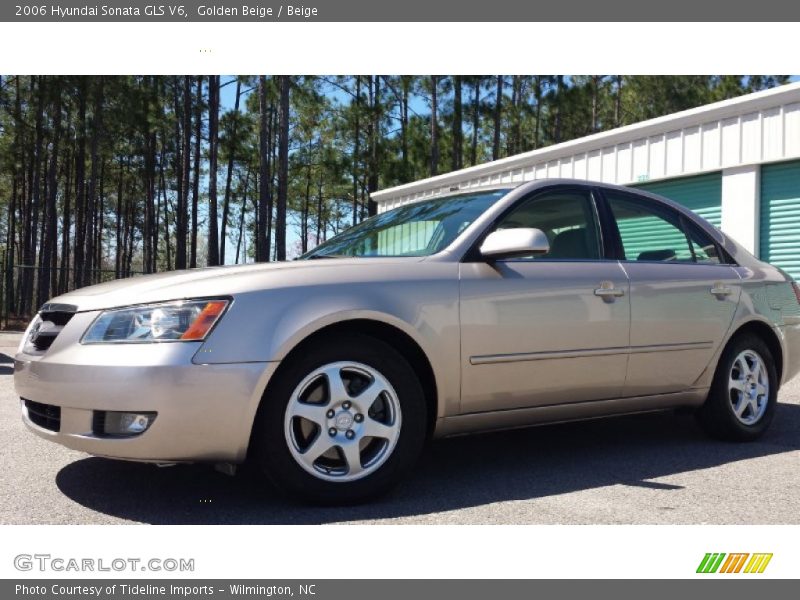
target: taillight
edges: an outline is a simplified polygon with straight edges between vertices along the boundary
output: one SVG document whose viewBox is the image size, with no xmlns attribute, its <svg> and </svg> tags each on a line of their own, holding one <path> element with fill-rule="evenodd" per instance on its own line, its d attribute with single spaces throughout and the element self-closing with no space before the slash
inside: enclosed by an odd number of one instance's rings
<svg viewBox="0 0 800 600">
<path fill-rule="evenodd" d="M 791 284 L 793 290 L 798 304 L 800 304 L 800 286 L 796 281 L 792 281 Z"/>
</svg>

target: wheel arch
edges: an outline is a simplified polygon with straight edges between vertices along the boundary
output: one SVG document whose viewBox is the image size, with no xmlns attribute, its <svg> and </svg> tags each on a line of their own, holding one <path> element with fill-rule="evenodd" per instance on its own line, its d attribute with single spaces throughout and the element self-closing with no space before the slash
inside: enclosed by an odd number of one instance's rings
<svg viewBox="0 0 800 600">
<path fill-rule="evenodd" d="M 731 328 L 730 335 L 720 344 L 706 367 L 694 382 L 693 387 L 709 387 L 716 372 L 722 356 L 731 343 L 741 335 L 750 334 L 756 335 L 766 343 L 774 358 L 779 386 L 782 379 L 784 368 L 784 353 L 782 343 L 778 334 L 768 321 L 752 317 Z"/>
<path fill-rule="evenodd" d="M 353 333 L 369 336 L 389 344 L 407 360 L 414 371 L 419 375 L 425 398 L 427 409 L 427 427 L 428 438 L 433 435 L 439 411 L 439 388 L 432 363 L 418 341 L 398 326 L 376 319 L 364 317 L 356 317 L 322 325 L 306 334 L 289 348 L 285 348 L 281 355 L 280 363 L 269 379 L 262 394 L 251 429 L 251 434 L 248 446 L 248 455 L 253 445 L 252 436 L 261 406 L 268 395 L 271 386 L 278 380 L 286 366 L 290 364 L 295 357 L 300 355 L 312 344 L 322 339 L 335 338 L 344 334 Z"/>
<path fill-rule="evenodd" d="M 731 335 L 728 339 L 723 349 L 727 348 L 734 340 L 743 335 L 750 334 L 754 335 L 761 339 L 768 347 L 775 363 L 778 383 L 779 387 L 782 380 L 784 364 L 783 348 L 779 337 L 775 330 L 767 322 L 759 320 L 750 320 L 740 325 Z"/>
</svg>

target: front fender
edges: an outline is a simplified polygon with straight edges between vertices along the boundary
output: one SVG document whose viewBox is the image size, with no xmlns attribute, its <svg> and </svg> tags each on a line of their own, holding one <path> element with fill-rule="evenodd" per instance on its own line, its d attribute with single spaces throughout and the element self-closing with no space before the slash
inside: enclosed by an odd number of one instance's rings
<svg viewBox="0 0 800 600">
<path fill-rule="evenodd" d="M 324 328 L 341 322 L 359 319 L 371 320 L 397 328 L 417 343 L 431 364 L 439 394 L 439 409 L 442 415 L 457 411 L 460 397 L 460 331 L 458 319 L 458 279 L 443 278 L 421 282 L 356 283 L 335 286 L 319 285 L 261 291 L 237 295 L 227 314 L 194 356 L 193 363 L 200 364 L 258 362 L 273 363 L 281 361 L 306 338 Z"/>
</svg>

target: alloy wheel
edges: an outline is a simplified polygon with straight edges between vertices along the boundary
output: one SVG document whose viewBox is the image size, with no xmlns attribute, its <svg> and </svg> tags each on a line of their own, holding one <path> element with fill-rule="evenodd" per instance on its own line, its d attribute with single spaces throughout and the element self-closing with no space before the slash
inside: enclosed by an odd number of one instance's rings
<svg viewBox="0 0 800 600">
<path fill-rule="evenodd" d="M 397 394 L 387 379 L 376 369 L 358 362 L 336 362 L 321 366 L 304 378 L 291 395 L 285 414 L 284 425 L 285 436 L 291 455 L 302 468 L 313 475 L 326 481 L 347 482 L 363 478 L 376 471 L 390 456 L 398 441 L 401 424 L 401 412 Z"/>
<path fill-rule="evenodd" d="M 730 373 L 728 387 L 731 407 L 735 416 L 742 424 L 750 426 L 755 424 L 762 418 L 766 411 L 769 399 L 769 379 L 767 369 L 761 356 L 753 350 L 744 350 L 734 359 Z"/>
</svg>

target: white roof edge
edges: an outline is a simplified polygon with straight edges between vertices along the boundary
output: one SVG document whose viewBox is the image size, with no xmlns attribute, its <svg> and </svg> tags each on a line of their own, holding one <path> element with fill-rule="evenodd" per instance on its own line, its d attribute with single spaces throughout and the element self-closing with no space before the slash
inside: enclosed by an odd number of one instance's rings
<svg viewBox="0 0 800 600">
<path fill-rule="evenodd" d="M 373 200 L 381 202 L 397 197 L 453 184 L 477 177 L 491 175 L 497 172 L 537 164 L 547 160 L 573 155 L 582 151 L 595 150 L 659 133 L 665 133 L 682 128 L 700 125 L 709 122 L 800 101 L 800 81 L 713 103 L 598 133 L 444 174 L 381 190 L 370 194 Z"/>
</svg>

